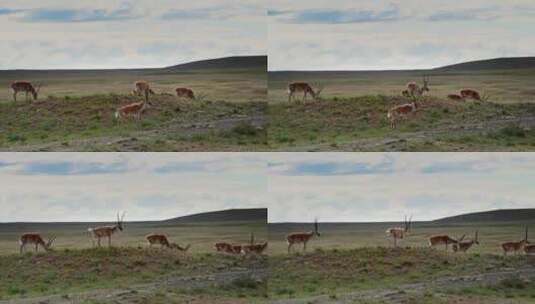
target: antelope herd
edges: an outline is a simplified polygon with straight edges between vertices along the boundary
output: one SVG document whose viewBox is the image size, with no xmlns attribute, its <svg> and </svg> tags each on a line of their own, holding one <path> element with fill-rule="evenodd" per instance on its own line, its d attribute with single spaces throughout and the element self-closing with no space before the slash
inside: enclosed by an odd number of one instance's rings
<svg viewBox="0 0 535 304">
<path fill-rule="evenodd" d="M 411 102 L 398 105 L 391 107 L 387 112 L 387 119 L 389 122 L 392 129 L 396 128 L 397 123 L 399 120 L 407 118 L 410 114 L 416 112 L 420 105 L 418 101 L 420 99 L 428 92 L 430 92 L 429 77 L 424 75 L 421 86 L 415 82 L 410 82 L 406 84 L 406 88 L 400 93 L 406 98 L 411 99 Z M 299 92 L 303 93 L 302 101 L 305 102 L 308 95 L 312 96 L 315 100 L 319 100 L 323 87 L 318 87 L 315 91 L 309 83 L 303 82 L 295 82 L 288 84 L 288 103 L 295 99 L 295 94 Z M 468 99 L 472 99 L 478 101 L 486 101 L 489 97 L 481 97 L 478 91 L 471 89 L 462 89 L 459 94 L 451 94 L 447 95 L 448 99 L 456 101 L 464 101 Z"/>
<path fill-rule="evenodd" d="M 128 117 L 132 117 L 137 120 L 140 120 L 142 115 L 152 104 L 149 97 L 156 94 L 147 81 L 136 81 L 134 84 L 134 88 L 132 94 L 136 96 L 140 96 L 144 98 L 142 101 L 128 104 L 122 106 L 117 109 L 114 115 L 117 120 L 122 120 Z M 31 82 L 25 81 L 14 81 L 10 86 L 13 92 L 13 98 L 16 103 L 17 99 L 17 94 L 21 92 L 25 93 L 27 103 L 29 100 L 29 96 L 33 97 L 34 102 L 38 99 L 38 94 L 41 87 L 41 83 L 35 88 Z M 201 100 L 205 97 L 203 95 L 196 97 L 192 89 L 188 88 L 180 87 L 175 89 L 176 95 L 179 99 L 197 100 Z"/>
</svg>

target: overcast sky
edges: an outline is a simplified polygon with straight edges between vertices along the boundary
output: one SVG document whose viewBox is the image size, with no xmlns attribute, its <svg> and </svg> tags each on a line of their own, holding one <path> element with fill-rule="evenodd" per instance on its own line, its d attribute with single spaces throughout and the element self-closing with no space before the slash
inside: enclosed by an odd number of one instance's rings
<svg viewBox="0 0 535 304">
<path fill-rule="evenodd" d="M 235 208 L 268 207 L 270 222 L 297 221 L 313 221 L 316 216 L 322 221 L 402 221 L 404 215 L 414 215 L 414 220 L 428 220 L 470 212 L 509 208 L 535 208 L 535 154 L 517 153 L 245 153 L 0 153 L 0 222 L 25 221 L 100 221 L 113 220 L 118 210 L 127 211 L 127 220 L 159 220 L 201 212 Z"/>
<path fill-rule="evenodd" d="M 531 0 L 471 0 L 467 1 L 421 0 L 383 0 L 373 1 L 351 0 L 309 0 L 305 1 L 285 0 L 268 0 L 269 38 L 268 54 L 270 70 L 322 70 L 411 69 L 435 67 L 472 60 L 509 56 L 534 56 L 535 36 L 533 32 L 535 25 L 535 2 Z"/>
<path fill-rule="evenodd" d="M 31 68 L 103 68 L 162 67 L 202 59 L 240 55 L 265 55 L 267 46 L 267 29 L 266 8 L 263 0 L 198 0 L 194 1 L 178 0 L 123 0 L 119 1 L 109 0 L 76 1 L 68 0 L 0 0 L 0 69 Z"/>
<path fill-rule="evenodd" d="M 245 207 L 262 207 L 266 205 L 265 200 L 266 187 L 265 162 L 257 160 L 257 156 L 220 153 L 216 154 L 204 153 L 128 153 L 124 154 L 106 153 L 0 153 L 0 222 L 27 221 L 113 221 L 118 211 L 126 211 L 125 220 L 160 220 L 202 212 Z"/>
</svg>

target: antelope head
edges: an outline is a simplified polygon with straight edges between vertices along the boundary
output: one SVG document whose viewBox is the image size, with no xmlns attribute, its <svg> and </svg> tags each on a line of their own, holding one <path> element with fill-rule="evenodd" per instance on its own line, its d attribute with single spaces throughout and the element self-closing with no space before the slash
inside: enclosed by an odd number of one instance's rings
<svg viewBox="0 0 535 304">
<path fill-rule="evenodd" d="M 424 76 L 423 79 L 423 84 L 422 91 L 430 92 L 429 91 L 429 78 L 428 76 Z"/>
<path fill-rule="evenodd" d="M 52 247 L 52 244 L 56 238 L 56 236 L 52 236 L 54 237 L 49 238 L 48 242 L 45 245 L 44 243 L 44 247 L 47 251 L 51 251 L 52 250 L 51 245 Z"/>
</svg>

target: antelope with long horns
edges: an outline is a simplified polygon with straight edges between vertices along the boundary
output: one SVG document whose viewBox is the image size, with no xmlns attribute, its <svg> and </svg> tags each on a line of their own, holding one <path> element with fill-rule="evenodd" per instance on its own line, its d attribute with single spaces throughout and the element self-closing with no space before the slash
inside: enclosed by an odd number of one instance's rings
<svg viewBox="0 0 535 304">
<path fill-rule="evenodd" d="M 412 219 L 412 215 L 409 220 L 410 221 L 407 221 L 407 217 L 405 215 L 404 222 L 404 227 L 396 227 L 387 229 L 386 232 L 387 236 L 389 236 L 393 238 L 394 242 L 394 246 L 397 247 L 397 240 L 402 239 L 409 234 L 411 227 Z"/>
<path fill-rule="evenodd" d="M 39 91 L 41 86 L 41 84 L 38 85 L 37 90 L 30 82 L 26 81 L 16 81 L 11 84 L 11 88 L 13 91 L 13 97 L 15 102 L 17 101 L 16 98 L 18 93 L 20 92 L 24 92 L 26 97 L 26 102 L 28 102 L 28 97 L 29 93 L 32 95 L 34 100 L 37 100 Z"/>
<path fill-rule="evenodd" d="M 418 84 L 414 83 L 416 82 L 411 82 L 407 84 L 407 89 L 401 93 L 405 96 L 415 98 L 423 96 L 424 93 L 430 91 L 429 86 L 429 78 L 425 76 L 423 76 L 423 84 L 421 88 Z"/>
<path fill-rule="evenodd" d="M 525 233 L 524 237 L 521 241 L 515 242 L 506 242 L 501 244 L 503 251 L 504 256 L 505 256 L 510 252 L 517 254 L 523 249 L 524 249 L 526 245 L 531 244 L 528 240 L 528 227 L 525 227 Z"/>
<path fill-rule="evenodd" d="M 292 233 L 286 236 L 288 247 L 288 253 L 290 253 L 291 249 L 294 244 L 297 244 L 302 243 L 303 245 L 303 251 L 306 251 L 306 247 L 308 242 L 312 239 L 313 236 L 318 236 L 319 238 L 320 234 L 318 228 L 318 224 L 317 220 L 315 220 L 314 225 L 314 231 Z"/>
<path fill-rule="evenodd" d="M 288 101 L 291 102 L 294 97 L 294 94 L 298 92 L 303 92 L 303 102 L 306 102 L 307 95 L 311 95 L 315 100 L 318 100 L 323 89 L 320 85 L 316 91 L 307 83 L 301 82 L 296 82 L 294 83 L 290 83 L 288 86 L 288 94 L 289 98 Z"/>
<path fill-rule="evenodd" d="M 432 248 L 433 247 L 440 245 L 445 245 L 445 251 L 447 251 L 450 244 L 457 244 L 463 240 L 465 236 L 464 234 L 460 239 L 454 239 L 447 235 L 436 235 L 438 236 L 433 236 L 429 238 L 429 244 Z"/>
<path fill-rule="evenodd" d="M 478 235 L 478 231 L 476 229 L 474 239 L 469 240 L 459 241 L 458 243 L 454 243 L 452 246 L 453 251 L 456 252 L 467 252 L 474 244 L 479 245 Z"/>
<path fill-rule="evenodd" d="M 50 251 L 51 250 L 51 246 L 53 242 L 56 238 L 55 236 L 51 237 L 47 242 L 44 241 L 40 234 L 36 233 L 25 233 L 20 237 L 19 241 L 20 249 L 20 253 L 22 254 L 26 247 L 26 245 L 31 244 L 35 245 L 35 252 L 38 252 L 38 249 L 39 245 L 43 247 L 46 251 Z"/>
<path fill-rule="evenodd" d="M 89 232 L 93 242 L 93 246 L 95 246 L 95 240 L 96 238 L 98 247 L 101 247 L 101 238 L 108 237 L 108 247 L 111 247 L 111 238 L 113 234 L 119 231 L 123 231 L 123 221 L 125 213 L 124 211 L 121 217 L 119 217 L 119 212 L 117 215 L 117 221 L 115 225 L 95 227 L 93 228 L 88 228 L 88 232 Z"/>
<path fill-rule="evenodd" d="M 389 120 L 391 128 L 393 129 L 396 127 L 397 121 L 405 117 L 411 113 L 416 111 L 419 105 L 415 102 L 411 102 L 413 103 L 404 104 L 396 106 L 390 109 L 387 113 L 387 119 Z"/>
</svg>

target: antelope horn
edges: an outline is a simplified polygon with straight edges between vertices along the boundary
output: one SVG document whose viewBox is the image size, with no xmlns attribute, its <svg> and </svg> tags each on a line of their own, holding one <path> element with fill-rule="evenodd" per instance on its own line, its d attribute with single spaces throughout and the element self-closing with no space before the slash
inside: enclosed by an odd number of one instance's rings
<svg viewBox="0 0 535 304">
<path fill-rule="evenodd" d="M 123 213 L 121 217 L 121 221 L 122 223 L 126 212 L 124 210 Z"/>
<path fill-rule="evenodd" d="M 317 218 L 315 220 L 314 227 L 316 234 L 318 231 L 318 223 Z"/>
</svg>

